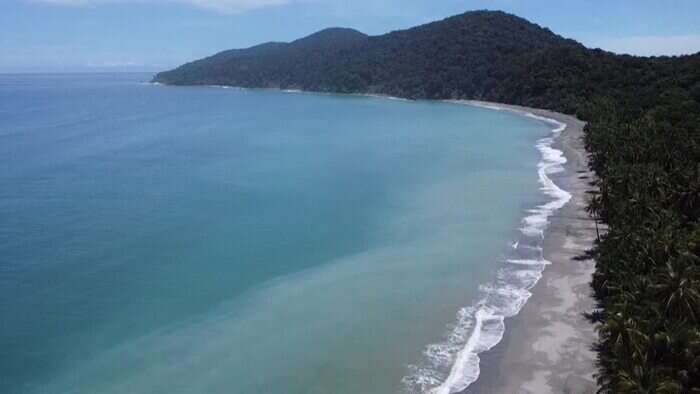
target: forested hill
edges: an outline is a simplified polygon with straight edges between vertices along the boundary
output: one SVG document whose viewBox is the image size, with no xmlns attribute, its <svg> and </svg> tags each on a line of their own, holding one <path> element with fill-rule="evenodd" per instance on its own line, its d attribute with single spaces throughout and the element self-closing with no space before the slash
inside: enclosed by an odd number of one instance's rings
<svg viewBox="0 0 700 394">
<path fill-rule="evenodd" d="M 526 96 L 527 92 L 512 92 L 510 80 L 522 75 L 527 66 L 548 51 L 563 50 L 580 51 L 585 49 L 574 41 L 564 39 L 519 17 L 500 12 L 477 11 L 467 13 L 410 29 L 377 36 L 368 36 L 351 29 L 328 29 L 290 43 L 269 43 L 247 49 L 227 51 L 182 66 L 174 70 L 158 74 L 154 81 L 177 85 L 228 85 L 244 87 L 262 87 L 348 93 L 375 93 L 414 98 L 447 98 L 470 97 L 504 101 L 506 93 Z"/>
<path fill-rule="evenodd" d="M 227 85 L 243 87 L 259 87 L 345 93 L 376 93 L 411 98 L 443 99 L 448 98 L 469 98 L 550 108 L 571 113 L 577 110 L 582 101 L 597 96 L 615 96 L 621 99 L 638 99 L 638 90 L 657 89 L 654 83 L 676 72 L 675 67 L 699 67 L 698 56 L 682 58 L 642 58 L 616 55 L 599 50 L 591 50 L 572 40 L 563 38 L 546 29 L 516 16 L 496 11 L 473 11 L 428 24 L 379 36 L 367 36 L 355 30 L 335 28 L 322 31 L 290 43 L 268 43 L 246 49 L 226 51 L 157 75 L 153 81 L 176 85 Z"/>
</svg>

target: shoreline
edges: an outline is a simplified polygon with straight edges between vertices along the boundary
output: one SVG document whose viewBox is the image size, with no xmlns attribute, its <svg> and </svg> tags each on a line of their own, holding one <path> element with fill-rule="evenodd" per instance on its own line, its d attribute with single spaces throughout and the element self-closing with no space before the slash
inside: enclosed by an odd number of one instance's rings
<svg viewBox="0 0 700 394">
<path fill-rule="evenodd" d="M 430 390 L 430 394 L 519 393 L 595 393 L 595 353 L 590 349 L 597 337 L 593 325 L 584 318 L 583 313 L 593 310 L 590 285 L 594 261 L 577 259 L 591 248 L 596 235 L 595 225 L 586 212 L 586 193 L 593 175 L 587 168 L 587 157 L 582 140 L 584 123 L 573 116 L 536 108 L 472 100 L 426 100 L 509 112 L 553 124 L 552 135 L 538 142 L 537 147 L 543 156 L 539 166 L 541 191 L 552 200 L 529 211 L 524 220 L 523 234 L 527 237 L 528 227 L 541 239 L 536 246 L 541 249 L 541 256 L 535 260 L 530 260 L 525 264 L 542 266 L 528 273 L 537 275 L 531 285 L 520 286 L 524 293 L 515 305 L 509 305 L 505 311 L 492 305 L 476 305 L 481 309 L 474 314 L 476 329 L 456 358 L 446 381 Z M 252 88 L 254 90 L 272 90 L 284 93 L 337 95 L 338 93 L 269 88 Z M 374 94 L 340 94 L 338 95 L 407 101 L 413 100 Z M 497 339 L 481 328 L 485 323 L 493 329 L 494 323 L 499 326 Z M 247 90 L 251 88 L 213 85 L 198 85 L 202 87 Z M 484 334 L 489 338 L 486 343 L 478 343 Z M 474 370 L 465 374 L 467 364 Z"/>
<path fill-rule="evenodd" d="M 591 348 L 597 337 L 593 324 L 586 320 L 583 314 L 592 310 L 594 306 L 590 286 L 591 277 L 595 267 L 594 261 L 581 258 L 592 246 L 596 236 L 595 224 L 586 212 L 586 192 L 592 188 L 588 185 L 593 176 L 587 166 L 587 157 L 582 140 L 584 123 L 573 116 L 540 109 L 478 101 L 450 101 L 456 103 L 512 112 L 525 116 L 551 119 L 565 124 L 566 128 L 554 140 L 552 148 L 562 151 L 567 160 L 563 172 L 551 174 L 552 181 L 571 194 L 571 201 L 550 215 L 542 244 L 544 259 L 551 263 L 543 272 L 543 276 L 531 290 L 532 295 L 518 314 L 505 320 L 507 328 L 501 341 L 494 347 L 480 354 L 480 377 L 460 394 L 488 393 L 529 393 L 536 394 L 559 393 L 595 393 L 595 354 Z"/>
</svg>

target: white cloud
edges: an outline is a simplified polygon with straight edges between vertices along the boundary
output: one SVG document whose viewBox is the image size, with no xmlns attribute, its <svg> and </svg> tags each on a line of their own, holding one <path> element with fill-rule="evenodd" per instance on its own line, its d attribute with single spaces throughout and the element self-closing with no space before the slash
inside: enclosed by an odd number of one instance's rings
<svg viewBox="0 0 700 394">
<path fill-rule="evenodd" d="M 33 3 L 40 3 L 61 6 L 92 7 L 108 4 L 125 3 L 159 4 L 172 3 L 189 5 L 218 12 L 231 13 L 238 13 L 257 8 L 273 6 L 277 6 L 300 1 L 298 0 L 24 0 Z"/>
<path fill-rule="evenodd" d="M 617 38 L 602 38 L 589 40 L 588 46 L 597 47 L 617 53 L 643 56 L 678 55 L 692 54 L 700 52 L 700 35 L 678 35 L 676 36 L 640 36 Z"/>
</svg>

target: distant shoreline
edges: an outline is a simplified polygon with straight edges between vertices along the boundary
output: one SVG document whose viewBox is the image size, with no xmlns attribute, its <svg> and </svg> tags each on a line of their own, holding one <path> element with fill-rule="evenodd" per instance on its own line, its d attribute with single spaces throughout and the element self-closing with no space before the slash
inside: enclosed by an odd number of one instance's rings
<svg viewBox="0 0 700 394">
<path fill-rule="evenodd" d="M 178 85 L 170 84 L 154 81 L 146 82 L 146 83 L 157 86 L 176 87 L 193 88 L 191 87 L 208 88 L 231 90 L 270 91 L 291 94 L 302 94 L 325 95 L 372 98 L 378 98 L 392 100 L 412 102 L 415 101 L 419 101 L 440 102 L 445 100 L 432 100 L 428 99 L 422 100 L 413 99 L 375 93 L 349 93 L 322 91 L 317 91 L 309 90 L 269 87 L 245 87 L 229 85 L 204 84 L 198 85 Z"/>
</svg>

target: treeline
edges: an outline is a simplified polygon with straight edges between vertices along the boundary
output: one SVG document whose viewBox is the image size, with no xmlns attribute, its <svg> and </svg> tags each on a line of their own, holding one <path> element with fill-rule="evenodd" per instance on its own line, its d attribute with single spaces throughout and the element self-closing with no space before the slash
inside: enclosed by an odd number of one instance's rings
<svg viewBox="0 0 700 394">
<path fill-rule="evenodd" d="M 592 285 L 599 309 L 590 316 L 600 325 L 599 340 L 596 346 L 600 370 L 598 379 L 603 393 L 700 393 L 700 96 L 698 90 L 700 63 L 696 59 L 691 69 L 680 67 L 659 82 L 651 82 L 651 93 L 642 88 L 630 91 L 637 100 L 606 99 L 597 101 L 583 109 L 581 115 L 589 120 L 585 136 L 591 167 L 598 174 L 597 187 L 599 191 L 590 202 L 589 211 L 610 228 L 593 250 L 597 265 Z"/>
<path fill-rule="evenodd" d="M 585 140 L 598 191 L 593 195 L 589 209 L 592 215 L 609 227 L 592 252 L 597 264 L 592 286 L 599 307 L 590 316 L 600 327 L 597 345 L 601 393 L 700 393 L 700 142 L 700 56 L 646 58 L 616 55 L 599 50 L 591 50 L 517 17 L 500 12 L 475 11 L 411 29 L 373 37 L 349 29 L 330 29 L 291 43 L 271 43 L 243 50 L 227 51 L 156 76 L 155 81 L 173 84 L 208 84 L 284 88 L 351 93 L 378 93 L 410 98 L 442 99 L 469 98 L 544 108 L 574 114 L 586 121 Z"/>
</svg>

